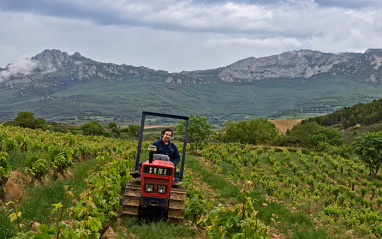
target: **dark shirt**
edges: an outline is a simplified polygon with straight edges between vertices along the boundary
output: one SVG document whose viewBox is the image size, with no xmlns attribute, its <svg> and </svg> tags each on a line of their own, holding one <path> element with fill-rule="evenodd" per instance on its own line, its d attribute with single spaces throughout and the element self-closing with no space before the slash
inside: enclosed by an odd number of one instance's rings
<svg viewBox="0 0 382 239">
<path fill-rule="evenodd" d="M 174 165 L 175 167 L 180 161 L 180 157 L 179 152 L 175 144 L 171 142 L 167 145 L 161 139 L 153 143 L 157 148 L 157 149 L 156 153 L 160 154 L 164 154 L 169 156 L 170 160 Z"/>
</svg>

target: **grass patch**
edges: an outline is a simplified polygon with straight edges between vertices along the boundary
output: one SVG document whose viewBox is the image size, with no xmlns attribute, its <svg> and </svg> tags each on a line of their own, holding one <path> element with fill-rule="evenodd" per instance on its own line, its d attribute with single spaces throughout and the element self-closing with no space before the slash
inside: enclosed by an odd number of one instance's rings
<svg viewBox="0 0 382 239">
<path fill-rule="evenodd" d="M 202 179 L 205 182 L 213 189 L 217 190 L 217 194 L 221 197 L 226 198 L 233 198 L 237 200 L 237 201 L 241 201 L 243 198 L 240 192 L 240 188 L 238 186 L 234 185 L 233 185 L 229 182 L 223 177 L 219 175 L 214 173 L 210 170 L 207 170 L 202 167 L 199 163 L 195 156 L 189 155 L 187 155 L 187 159 L 185 163 L 187 167 L 188 167 L 193 170 L 196 171 L 203 176 Z"/>
<path fill-rule="evenodd" d="M 23 170 L 26 165 L 26 154 L 21 152 L 21 151 L 14 150 L 9 152 L 8 153 L 9 159 L 8 161 L 12 167 L 12 170 Z"/>
<path fill-rule="evenodd" d="M 15 228 L 16 229 L 15 225 L 11 223 L 9 219 L 9 214 L 11 213 L 7 212 L 4 208 L 1 208 L 0 211 L 0 238 L 8 239 L 9 238 L 13 238 L 16 234 Z"/>
<path fill-rule="evenodd" d="M 297 228 L 294 232 L 292 237 L 290 238 L 295 239 L 304 239 L 308 238 L 323 239 L 330 239 L 335 238 L 335 237 L 328 235 L 328 234 L 325 230 L 321 228 L 317 229 L 312 228 L 308 230 L 305 229 L 307 228 Z"/>
<path fill-rule="evenodd" d="M 48 223 L 51 218 L 51 212 L 53 208 L 51 205 L 59 202 L 63 202 L 65 194 L 64 186 L 68 184 L 69 188 L 77 198 L 81 192 L 85 190 L 87 187 L 85 180 L 88 176 L 89 170 L 95 167 L 98 161 L 95 160 L 91 160 L 83 162 L 77 164 L 73 171 L 73 177 L 66 180 L 61 180 L 53 181 L 49 186 L 45 187 L 31 188 L 28 192 L 28 196 L 19 207 L 19 210 L 23 212 L 23 218 L 41 223 Z M 70 199 L 67 202 L 67 208 L 73 205 Z"/>
<path fill-rule="evenodd" d="M 135 219 L 126 219 L 121 222 L 123 226 L 129 229 L 129 232 L 133 234 L 135 239 L 144 239 L 148 238 L 155 239 L 183 238 L 193 238 L 197 235 L 197 231 L 189 226 L 183 225 L 168 224 L 164 221 L 155 222 L 139 221 Z"/>
<path fill-rule="evenodd" d="M 36 221 L 42 224 L 54 222 L 54 218 L 51 214 L 52 208 L 53 210 L 52 204 L 61 202 L 62 203 L 64 199 L 65 191 L 64 186 L 68 185 L 73 194 L 78 198 L 79 194 L 87 188 L 85 180 L 88 176 L 88 172 L 96 166 L 97 162 L 96 160 L 90 160 L 78 163 L 77 163 L 72 171 L 73 177 L 66 180 L 62 180 L 52 181 L 48 186 L 40 186 L 27 189 L 27 192 L 25 197 L 16 208 L 21 214 L 22 223 L 28 228 L 32 222 Z M 11 224 L 9 220 L 9 211 L 2 209 L 0 216 L 0 238 L 11 238 L 15 236 L 16 230 L 15 221 Z M 68 197 L 66 208 L 74 205 L 74 202 Z"/>
</svg>

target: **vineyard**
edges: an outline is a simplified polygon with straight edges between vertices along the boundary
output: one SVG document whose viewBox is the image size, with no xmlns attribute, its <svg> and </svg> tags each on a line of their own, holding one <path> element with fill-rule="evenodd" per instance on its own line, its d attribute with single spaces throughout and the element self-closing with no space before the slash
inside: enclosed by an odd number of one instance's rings
<svg viewBox="0 0 382 239">
<path fill-rule="evenodd" d="M 187 189 L 186 218 L 183 223 L 175 225 L 160 221 L 122 217 L 120 199 L 126 184 L 131 178 L 137 152 L 137 142 L 98 136 L 88 136 L 28 129 L 11 126 L 5 127 L 0 124 L 0 238 L 382 238 L 382 178 L 380 174 L 375 178 L 368 176 L 369 172 L 357 158 L 348 158 L 310 151 L 302 148 L 287 148 L 227 143 L 221 144 L 211 143 L 197 154 L 187 154 L 184 183 Z M 143 142 L 143 156 L 151 142 Z"/>
</svg>

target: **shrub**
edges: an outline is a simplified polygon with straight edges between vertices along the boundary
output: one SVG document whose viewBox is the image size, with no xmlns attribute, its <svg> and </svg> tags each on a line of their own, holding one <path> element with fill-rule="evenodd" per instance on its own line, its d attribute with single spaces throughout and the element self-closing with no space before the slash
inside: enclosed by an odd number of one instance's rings
<svg viewBox="0 0 382 239">
<path fill-rule="evenodd" d="M 324 209 L 324 213 L 329 216 L 335 219 L 336 220 L 337 220 L 340 214 L 340 208 L 336 205 L 329 205 L 325 208 Z"/>
<path fill-rule="evenodd" d="M 0 178 L 4 177 L 10 170 L 11 172 L 11 166 L 9 162 L 9 158 L 8 153 L 4 152 L 0 152 Z"/>
<path fill-rule="evenodd" d="M 382 202 L 382 197 L 378 197 L 380 198 L 377 198 L 376 202 L 379 208 L 380 206 L 381 208 Z"/>
<path fill-rule="evenodd" d="M 368 190 L 366 187 L 361 187 L 360 191 L 362 196 L 363 197 L 364 197 Z"/>
<path fill-rule="evenodd" d="M 225 130 L 226 134 L 221 134 L 221 141 L 226 142 L 238 142 L 246 144 L 268 144 L 276 138 L 277 134 L 277 129 L 275 125 L 267 120 L 260 118 L 252 119 L 244 121 L 234 122 L 229 120 L 225 125 Z"/>
<path fill-rule="evenodd" d="M 81 126 L 81 130 L 84 135 L 106 135 L 106 133 L 101 124 L 97 121 L 89 121 Z"/>
</svg>

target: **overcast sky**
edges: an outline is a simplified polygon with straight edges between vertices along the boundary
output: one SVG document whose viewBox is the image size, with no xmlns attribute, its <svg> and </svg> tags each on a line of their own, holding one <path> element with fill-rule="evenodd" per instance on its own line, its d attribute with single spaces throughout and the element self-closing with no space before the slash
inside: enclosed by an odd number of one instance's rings
<svg viewBox="0 0 382 239">
<path fill-rule="evenodd" d="M 71 55 L 77 52 L 96 61 L 147 67 L 157 70 L 165 70 L 171 72 L 179 72 L 185 70 L 203 70 L 225 66 L 248 57 L 260 57 L 273 55 L 292 50 L 308 49 L 334 53 L 343 52 L 363 52 L 369 48 L 382 48 L 382 0 L 233 0 L 227 1 L 205 0 L 34 0 L 0 0 L 0 67 L 5 67 L 9 63 L 17 63 L 23 58 L 30 58 L 46 49 L 58 49 Z"/>
</svg>

